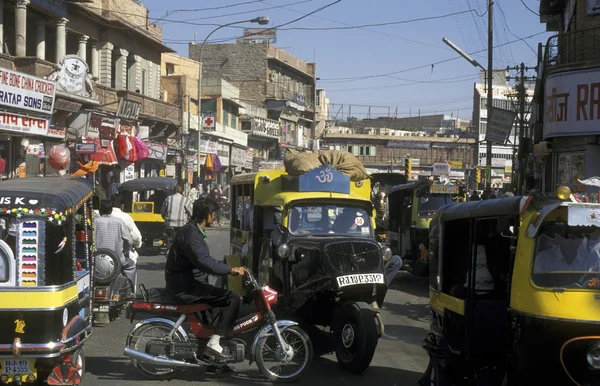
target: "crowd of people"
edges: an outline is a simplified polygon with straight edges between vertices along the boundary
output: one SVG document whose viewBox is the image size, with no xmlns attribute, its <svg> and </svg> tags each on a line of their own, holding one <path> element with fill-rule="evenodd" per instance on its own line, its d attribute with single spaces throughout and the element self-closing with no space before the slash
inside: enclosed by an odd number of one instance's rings
<svg viewBox="0 0 600 386">
<path fill-rule="evenodd" d="M 467 197 L 467 201 L 475 201 L 491 199 L 510 197 L 514 197 L 514 193 L 507 191 L 503 192 L 502 190 L 498 189 L 487 189 L 482 192 L 481 196 L 476 190 L 469 190 Z"/>
</svg>

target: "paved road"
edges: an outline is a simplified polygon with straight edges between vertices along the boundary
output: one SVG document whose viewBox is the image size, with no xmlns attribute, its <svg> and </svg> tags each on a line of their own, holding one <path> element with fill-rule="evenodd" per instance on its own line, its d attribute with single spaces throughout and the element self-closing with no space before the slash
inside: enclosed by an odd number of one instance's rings
<svg viewBox="0 0 600 386">
<path fill-rule="evenodd" d="M 424 351 L 420 345 L 425 332 L 428 327 L 427 284 L 423 279 L 415 278 L 405 273 L 400 273 L 396 278 L 386 298 L 383 310 L 383 318 L 386 325 L 385 335 L 380 341 L 371 367 L 360 376 L 350 375 L 338 369 L 334 355 L 315 358 L 309 372 L 298 384 L 302 385 L 319 384 L 352 386 L 365 384 L 383 386 L 415 385 L 417 379 L 427 366 L 427 359 Z M 129 321 L 121 317 L 111 324 L 95 327 L 92 336 L 85 346 L 86 356 L 86 386 L 127 385 L 160 385 L 161 381 L 148 381 L 139 375 L 131 365 L 128 359 L 122 355 L 125 340 L 130 328 Z M 229 385 L 266 384 L 255 364 L 251 367 L 246 364 L 236 364 L 236 375 L 208 375 L 202 370 L 187 370 L 176 379 L 165 383 L 170 386 L 188 385 L 195 381 L 207 385 Z M 144 284 L 149 288 L 163 286 L 164 256 L 141 256 L 138 262 L 139 274 L 139 282 Z M 212 254 L 222 256 L 229 252 L 229 231 L 224 229 L 210 229 L 209 234 L 209 244 Z"/>
</svg>

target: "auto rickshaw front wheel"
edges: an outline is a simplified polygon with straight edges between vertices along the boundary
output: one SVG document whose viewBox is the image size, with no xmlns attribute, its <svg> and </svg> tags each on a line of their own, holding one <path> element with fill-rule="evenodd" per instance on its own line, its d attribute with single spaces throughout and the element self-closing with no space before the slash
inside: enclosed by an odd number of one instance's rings
<svg viewBox="0 0 600 386">
<path fill-rule="evenodd" d="M 345 371 L 356 374 L 359 374 L 368 368 L 372 360 L 378 343 L 379 335 L 374 311 L 366 302 L 348 302 L 337 309 L 334 315 L 333 331 L 335 343 L 335 351 L 339 366 Z"/>
</svg>

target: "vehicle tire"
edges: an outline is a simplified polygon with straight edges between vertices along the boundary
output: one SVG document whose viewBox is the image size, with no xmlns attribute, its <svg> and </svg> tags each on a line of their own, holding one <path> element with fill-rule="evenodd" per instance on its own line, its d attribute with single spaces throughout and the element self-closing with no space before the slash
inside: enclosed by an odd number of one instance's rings
<svg viewBox="0 0 600 386">
<path fill-rule="evenodd" d="M 83 383 L 85 372 L 85 354 L 83 348 L 84 347 L 81 347 L 73 353 L 72 360 L 74 365 L 76 366 L 77 372 L 79 372 L 81 382 L 82 385 Z"/>
<path fill-rule="evenodd" d="M 126 345 L 130 348 L 143 352 L 147 352 L 146 347 L 147 342 L 143 342 L 144 334 L 151 330 L 157 330 L 160 334 L 151 338 L 152 340 L 164 338 L 169 334 L 172 329 L 172 326 L 165 322 L 157 321 L 142 326 L 133 330 L 127 340 Z M 174 378 L 177 374 L 177 370 L 173 368 L 153 368 L 150 364 L 138 362 L 132 358 L 131 361 L 135 368 L 146 378 L 154 380 L 166 380 Z M 187 341 L 187 338 L 182 336 L 178 330 L 172 338 L 176 341 Z M 141 344 L 138 343 L 142 340 Z"/>
<path fill-rule="evenodd" d="M 335 342 L 335 351 L 339 366 L 345 371 L 355 374 L 359 374 L 369 367 L 374 355 L 378 343 L 379 335 L 374 312 L 368 304 L 364 302 L 348 302 L 335 312 L 333 330 Z"/>
<path fill-rule="evenodd" d="M 94 259 L 95 258 L 94 278 L 97 284 L 105 285 L 111 283 L 119 274 L 120 276 L 122 266 L 119 258 L 116 253 L 111 250 L 101 248 L 96 251 Z"/>
<path fill-rule="evenodd" d="M 305 332 L 297 326 L 291 326 L 281 332 L 282 337 L 294 350 L 294 355 L 290 360 L 283 362 L 275 353 L 282 353 L 274 335 L 266 336 L 260 339 L 256 347 L 255 356 L 257 365 L 262 374 L 272 382 L 285 383 L 294 382 L 304 375 L 309 368 L 314 354 L 311 340 Z M 274 363 L 279 363 L 278 368 L 283 371 L 281 364 L 285 363 L 285 369 L 289 369 L 292 362 L 299 361 L 297 369 L 289 374 L 285 375 L 274 372 L 272 368 L 267 364 L 271 358 L 272 355 Z"/>
</svg>

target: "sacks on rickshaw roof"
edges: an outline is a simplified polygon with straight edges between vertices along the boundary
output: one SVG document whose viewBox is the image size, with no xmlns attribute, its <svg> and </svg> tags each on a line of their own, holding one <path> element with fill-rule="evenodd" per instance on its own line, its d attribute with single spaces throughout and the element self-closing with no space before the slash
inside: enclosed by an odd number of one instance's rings
<svg viewBox="0 0 600 386">
<path fill-rule="evenodd" d="M 298 176 L 303 174 L 320 166 L 322 164 L 314 153 L 301 152 L 287 148 L 286 153 L 284 159 L 284 163 L 285 171 L 291 176 Z"/>
<path fill-rule="evenodd" d="M 318 160 L 323 164 L 329 164 L 341 172 L 349 176 L 351 181 L 356 182 L 371 178 L 364 167 L 361 161 L 352 154 L 346 151 L 338 150 L 330 150 L 328 151 L 324 151 L 319 155 Z"/>
</svg>

